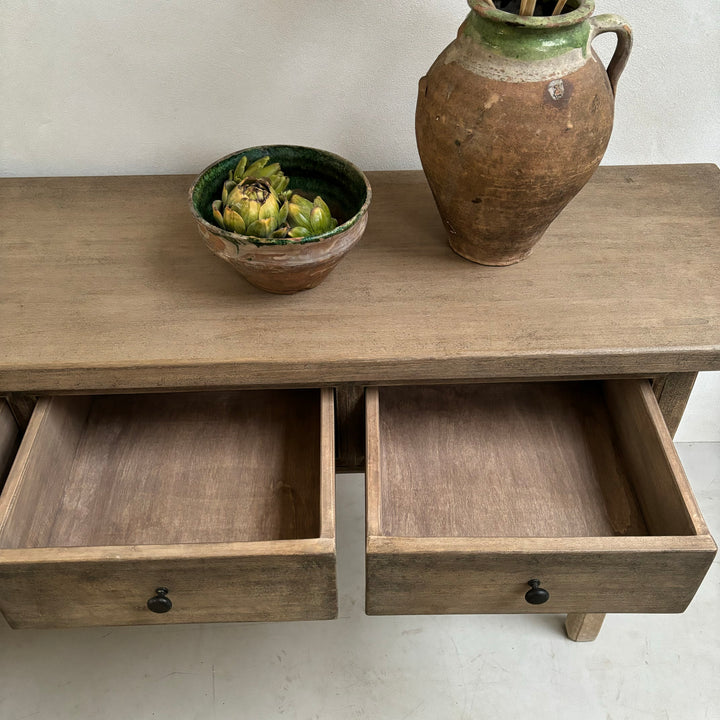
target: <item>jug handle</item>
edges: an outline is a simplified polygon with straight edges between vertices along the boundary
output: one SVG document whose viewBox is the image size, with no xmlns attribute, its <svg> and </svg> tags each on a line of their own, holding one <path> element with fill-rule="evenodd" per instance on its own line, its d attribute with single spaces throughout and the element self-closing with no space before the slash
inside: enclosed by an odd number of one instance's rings
<svg viewBox="0 0 720 720">
<path fill-rule="evenodd" d="M 612 59 L 607 68 L 607 72 L 614 95 L 616 93 L 618 81 L 627 63 L 632 48 L 633 40 L 632 29 L 622 17 L 612 14 L 604 14 L 590 18 L 591 29 L 589 42 L 592 43 L 597 36 L 604 33 L 611 32 L 617 34 L 617 45 Z"/>
</svg>

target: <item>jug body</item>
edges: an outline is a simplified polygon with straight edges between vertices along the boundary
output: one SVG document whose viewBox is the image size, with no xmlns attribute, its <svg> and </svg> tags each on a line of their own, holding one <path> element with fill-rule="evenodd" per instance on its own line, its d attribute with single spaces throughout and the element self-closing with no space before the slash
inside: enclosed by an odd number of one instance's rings
<svg viewBox="0 0 720 720">
<path fill-rule="evenodd" d="M 455 39 L 438 58 L 420 84 L 416 116 L 416 136 L 422 164 L 453 249 L 468 260 L 489 265 L 508 265 L 524 259 L 560 212 L 590 179 L 605 153 L 613 128 L 615 88 L 631 48 L 631 30 L 618 16 L 593 16 L 594 0 L 568 0 L 568 12 L 556 17 L 522 17 L 495 9 L 482 0 L 470 1 L 472 10 Z M 607 71 L 591 46 L 593 38 L 602 32 L 615 32 L 619 41 L 613 60 Z"/>
</svg>

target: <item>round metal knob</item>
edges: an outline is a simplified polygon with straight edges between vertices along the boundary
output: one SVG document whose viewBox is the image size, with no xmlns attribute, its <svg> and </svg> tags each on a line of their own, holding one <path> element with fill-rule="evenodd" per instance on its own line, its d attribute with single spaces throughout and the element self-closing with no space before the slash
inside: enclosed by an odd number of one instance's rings
<svg viewBox="0 0 720 720">
<path fill-rule="evenodd" d="M 172 609 L 172 601 L 167 596 L 169 589 L 161 587 L 156 589 L 156 595 L 147 601 L 147 606 L 150 611 L 160 614 L 168 612 Z"/>
<path fill-rule="evenodd" d="M 525 595 L 525 599 L 529 604 L 536 605 L 543 604 L 549 600 L 550 596 L 548 591 L 540 587 L 540 580 L 534 579 L 527 583 L 532 587 Z"/>
</svg>

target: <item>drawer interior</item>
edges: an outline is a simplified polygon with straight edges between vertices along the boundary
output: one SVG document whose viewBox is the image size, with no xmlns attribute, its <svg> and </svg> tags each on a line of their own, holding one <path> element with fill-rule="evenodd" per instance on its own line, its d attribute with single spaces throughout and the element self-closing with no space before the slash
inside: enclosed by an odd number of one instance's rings
<svg viewBox="0 0 720 720">
<path fill-rule="evenodd" d="M 321 435 L 321 390 L 282 390 L 43 398 L 39 403 L 0 504 L 0 549 L 261 541 L 315 538 L 321 535 Z"/>
<path fill-rule="evenodd" d="M 20 431 L 10 408 L 3 398 L 0 396 L 0 490 L 2 489 L 6 477 L 19 442 Z"/>
<path fill-rule="evenodd" d="M 453 386 L 386 387 L 369 389 L 368 404 L 368 534 L 381 537 L 415 538 L 432 537 L 584 537 L 662 535 L 695 535 L 699 526 L 692 516 L 695 501 L 684 497 L 675 480 L 682 471 L 648 383 L 640 380 L 539 383 L 508 383 Z"/>
</svg>

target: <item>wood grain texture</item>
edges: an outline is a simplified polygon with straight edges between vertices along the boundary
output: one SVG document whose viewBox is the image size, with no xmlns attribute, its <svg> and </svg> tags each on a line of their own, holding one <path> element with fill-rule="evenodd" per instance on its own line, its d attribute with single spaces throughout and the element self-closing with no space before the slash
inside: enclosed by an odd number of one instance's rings
<svg viewBox="0 0 720 720">
<path fill-rule="evenodd" d="M 681 612 L 688 605 L 708 569 L 716 551 L 675 455 L 649 382 L 639 381 L 585 382 L 368 389 L 367 406 L 367 610 L 369 614 L 507 612 Z M 543 606 L 528 606 L 523 597 L 531 578 L 539 578 L 552 599 Z"/>
<path fill-rule="evenodd" d="M 2 488 L 19 443 L 19 438 L 20 432 L 14 416 L 6 402 L 0 397 L 0 490 Z"/>
<path fill-rule="evenodd" d="M 337 604 L 334 539 L 322 538 L 290 541 L 209 545 L 161 546 L 12 550 L 0 550 L 0 608 L 12 628 L 46 628 L 189 623 L 203 622 L 280 621 L 330 619 L 337 615 Z M 170 612 L 160 615 L 150 612 L 145 605 L 158 587 L 167 587 L 174 606 Z"/>
<path fill-rule="evenodd" d="M 296 297 L 273 297 L 251 287 L 206 250 L 185 205 L 190 176 L 0 180 L 0 392 L 33 391 L 315 385 L 422 380 L 568 376 L 646 373 L 650 375 L 720 369 L 720 243 L 720 174 L 714 165 L 694 166 L 603 167 L 554 224 L 529 260 L 507 269 L 482 268 L 461 259 L 451 251 L 425 179 L 421 172 L 369 173 L 375 196 L 365 237 L 320 287 Z M 43 212 L 53 219 L 53 252 L 48 252 Z M 41 191 L 45 201 L 39 217 L 35 199 Z"/>
<path fill-rule="evenodd" d="M 633 485 L 643 511 L 644 518 L 652 535 L 707 535 L 708 531 L 650 385 L 646 382 L 630 381 L 607 381 L 604 385 L 605 396 L 618 437 L 618 442 L 633 480 Z"/>
<path fill-rule="evenodd" d="M 335 435 L 334 394 L 332 388 L 324 388 L 313 392 L 319 392 L 320 414 L 319 420 L 320 462 L 319 472 L 320 488 L 320 537 L 335 540 L 336 515 L 335 492 L 336 459 Z"/>
<path fill-rule="evenodd" d="M 367 387 L 366 392 L 366 466 L 365 470 L 366 484 L 366 538 L 382 535 L 381 528 L 383 524 L 381 490 L 385 480 L 381 473 L 381 446 L 379 401 L 380 387 Z"/>
<path fill-rule="evenodd" d="M 334 422 L 332 389 L 285 391 L 256 391 L 162 395 L 48 398 L 39 401 L 0 502 L 0 607 L 13 627 L 45 627 L 223 621 L 323 619 L 335 616 L 337 609 L 335 578 Z M 174 610 L 161 616 L 151 614 L 144 604 L 160 586 L 169 587 Z"/>
<path fill-rule="evenodd" d="M 578 642 L 587 642 L 594 641 L 597 637 L 602 627 L 605 618 L 605 614 L 571 614 L 567 616 L 565 626 L 568 637 L 572 640 Z"/>
<path fill-rule="evenodd" d="M 686 609 L 711 565 L 717 549 L 710 537 L 618 537 L 596 538 L 368 538 L 366 564 L 366 612 L 371 615 L 416 614 L 541 613 L 680 613 Z M 530 579 L 538 578 L 551 595 L 544 605 L 529 605 L 524 598 Z"/>
<path fill-rule="evenodd" d="M 55 518 L 53 510 L 63 502 L 65 479 L 71 473 L 74 460 L 91 402 L 89 397 L 81 396 L 77 398 L 42 399 L 38 404 L 26 431 L 4 489 L 0 498 L 0 548 L 7 546 L 13 547 L 14 539 L 23 535 L 46 536 L 50 534 Z"/>
<path fill-rule="evenodd" d="M 674 373 L 664 376 L 653 384 L 654 389 L 658 403 L 671 437 L 675 436 L 697 378 L 697 373 Z"/>
<path fill-rule="evenodd" d="M 7 548 L 69 546 L 198 543 L 298 539 L 320 536 L 320 391 L 247 391 L 232 393 L 199 393 L 57 398 L 41 401 L 48 406 L 44 424 L 29 456 L 25 482 L 0 535 L 0 546 Z M 47 442 L 50 424 L 54 434 L 64 437 L 70 424 L 77 430 L 69 439 L 60 464 L 55 443 Z"/>
<path fill-rule="evenodd" d="M 336 416 L 337 460 L 338 470 L 344 472 L 363 471 L 365 462 L 365 390 L 363 386 L 346 384 L 336 387 L 335 391 L 336 403 Z"/>
<path fill-rule="evenodd" d="M 502 537 L 570 537 L 627 534 L 639 536 L 648 533 L 617 447 L 599 383 L 534 383 L 460 386 L 385 388 L 380 389 L 380 466 L 382 517 L 381 534 L 396 537 L 467 536 Z"/>
</svg>

